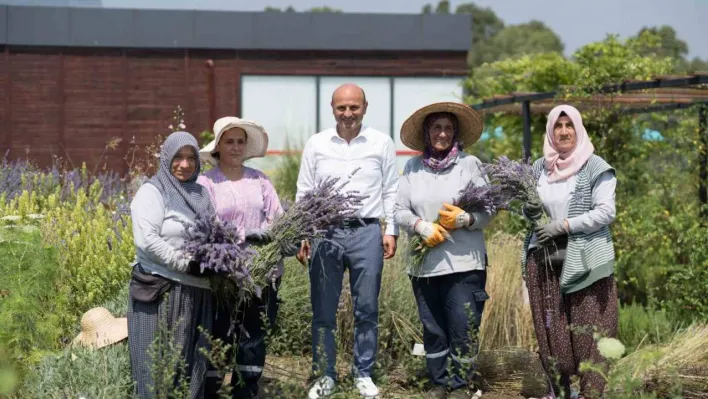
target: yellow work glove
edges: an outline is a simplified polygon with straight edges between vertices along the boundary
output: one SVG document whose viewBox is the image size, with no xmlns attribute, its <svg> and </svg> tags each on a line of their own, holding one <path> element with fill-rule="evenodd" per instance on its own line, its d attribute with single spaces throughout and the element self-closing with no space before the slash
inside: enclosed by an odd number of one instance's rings
<svg viewBox="0 0 708 399">
<path fill-rule="evenodd" d="M 436 223 L 427 222 L 422 220 L 415 226 L 415 230 L 423 239 L 423 244 L 431 248 L 436 246 L 442 243 L 446 239 L 450 238 L 449 234 L 443 227 Z"/>
<path fill-rule="evenodd" d="M 439 224 L 449 230 L 452 230 L 464 227 L 468 227 L 473 221 L 471 215 L 458 207 L 450 204 L 444 203 L 443 206 L 446 210 L 441 209 L 439 212 Z"/>
</svg>

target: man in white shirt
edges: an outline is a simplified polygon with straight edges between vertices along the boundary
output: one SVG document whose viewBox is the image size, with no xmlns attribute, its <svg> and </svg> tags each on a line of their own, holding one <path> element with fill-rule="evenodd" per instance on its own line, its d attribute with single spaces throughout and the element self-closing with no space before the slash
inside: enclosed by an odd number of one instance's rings
<svg viewBox="0 0 708 399">
<path fill-rule="evenodd" d="M 309 399 L 325 398 L 333 392 L 336 378 L 336 346 L 334 336 L 336 316 L 345 268 L 349 269 L 351 291 L 355 316 L 354 375 L 357 387 L 364 398 L 378 398 L 379 390 L 370 378 L 377 350 L 378 326 L 378 301 L 384 260 L 395 256 L 398 229 L 394 222 L 394 210 L 398 187 L 398 174 L 394 144 L 390 136 L 361 124 L 368 106 L 363 89 L 353 84 L 344 84 L 334 91 L 331 104 L 337 127 L 324 130 L 309 138 L 303 152 L 297 185 L 296 201 L 322 180 L 331 176 L 345 178 L 357 168 L 344 189 L 368 195 L 358 212 L 359 219 L 351 220 L 342 228 L 331 228 L 323 239 L 313 243 L 304 242 L 297 257 L 304 265 L 308 259 L 311 286 L 313 351 L 313 373 L 320 376 L 309 392 Z M 383 235 L 379 220 L 385 218 L 386 227 Z"/>
</svg>

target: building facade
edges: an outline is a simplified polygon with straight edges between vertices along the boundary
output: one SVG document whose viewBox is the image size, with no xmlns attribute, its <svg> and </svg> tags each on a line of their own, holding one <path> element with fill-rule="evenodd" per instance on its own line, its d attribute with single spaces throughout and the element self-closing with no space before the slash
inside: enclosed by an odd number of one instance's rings
<svg viewBox="0 0 708 399">
<path fill-rule="evenodd" d="M 10 158 L 27 157 L 48 166 L 55 155 L 78 167 L 83 162 L 123 172 L 127 170 L 126 156 L 169 133 L 173 111 L 178 104 L 185 112 L 186 129 L 197 136 L 221 116 L 234 115 L 258 121 L 266 127 L 270 138 L 269 155 L 277 156 L 287 149 L 298 149 L 310 135 L 334 123 L 329 104 L 333 88 L 346 81 L 362 85 L 370 104 L 365 123 L 394 136 L 402 164 L 411 154 L 397 139 L 401 123 L 417 108 L 433 101 L 462 99 L 462 82 L 469 72 L 465 61 L 470 42 L 470 17 L 455 15 L 415 15 L 186 11 L 23 6 L 0 6 L 0 141 Z M 106 149 L 107 143 L 121 139 L 116 149 Z M 267 169 L 273 158 L 262 160 L 258 166 Z"/>
</svg>

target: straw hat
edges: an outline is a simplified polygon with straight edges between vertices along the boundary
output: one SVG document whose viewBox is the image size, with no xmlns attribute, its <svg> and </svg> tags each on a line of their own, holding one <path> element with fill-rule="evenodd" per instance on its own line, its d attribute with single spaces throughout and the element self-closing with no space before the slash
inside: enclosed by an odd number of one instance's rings
<svg viewBox="0 0 708 399">
<path fill-rule="evenodd" d="M 409 148 L 418 151 L 424 151 L 425 147 L 425 143 L 423 135 L 424 129 L 423 125 L 426 117 L 431 113 L 444 112 L 452 113 L 457 117 L 459 125 L 459 138 L 462 142 L 464 147 L 469 146 L 477 141 L 481 135 L 483 124 L 481 117 L 470 107 L 464 104 L 452 102 L 439 102 L 422 107 L 413 113 L 403 124 L 400 133 L 401 142 Z"/>
<path fill-rule="evenodd" d="M 71 343 L 91 347 L 89 348 L 98 349 L 122 341 L 128 337 L 127 318 L 116 318 L 106 309 L 102 307 L 97 307 L 87 311 L 82 317 L 81 322 L 81 331 Z"/>
<path fill-rule="evenodd" d="M 268 135 L 263 127 L 255 122 L 241 119 L 237 117 L 228 116 L 219 119 L 214 123 L 213 131 L 215 135 L 215 139 L 200 150 L 200 155 L 204 161 L 216 165 L 219 161 L 212 154 L 216 152 L 216 147 L 224 132 L 233 128 L 240 128 L 244 130 L 247 136 L 247 145 L 244 156 L 244 160 L 265 156 L 268 145 Z"/>
</svg>

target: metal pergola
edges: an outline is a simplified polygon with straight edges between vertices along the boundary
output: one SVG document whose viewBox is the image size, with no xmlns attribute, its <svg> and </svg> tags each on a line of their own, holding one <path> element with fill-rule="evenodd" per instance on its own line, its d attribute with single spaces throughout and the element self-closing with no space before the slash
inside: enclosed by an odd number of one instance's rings
<svg viewBox="0 0 708 399">
<path fill-rule="evenodd" d="M 505 95 L 498 95 L 471 106 L 484 114 L 493 113 L 521 114 L 523 121 L 523 158 L 529 159 L 532 141 L 531 128 L 531 114 L 546 114 L 555 106 L 564 103 L 572 104 L 581 111 L 591 109 L 604 109 L 614 107 L 617 114 L 635 114 L 659 112 L 698 107 L 700 147 L 699 160 L 699 200 L 704 206 L 701 215 L 708 219 L 708 178 L 708 72 L 700 72 L 692 75 L 680 76 L 658 76 L 653 79 L 644 81 L 627 81 L 595 88 L 581 89 L 586 96 L 562 97 L 570 88 L 559 87 L 556 91 L 525 93 L 512 93 Z"/>
</svg>

